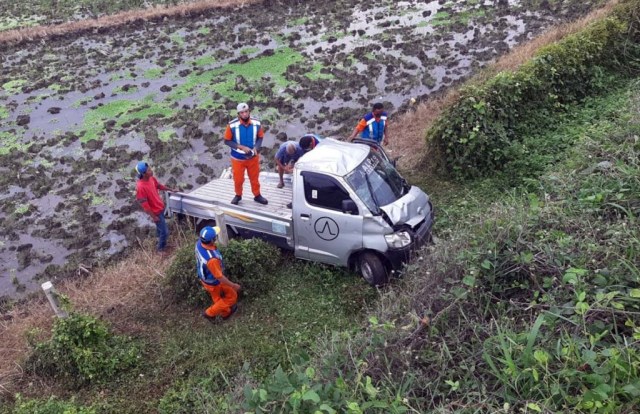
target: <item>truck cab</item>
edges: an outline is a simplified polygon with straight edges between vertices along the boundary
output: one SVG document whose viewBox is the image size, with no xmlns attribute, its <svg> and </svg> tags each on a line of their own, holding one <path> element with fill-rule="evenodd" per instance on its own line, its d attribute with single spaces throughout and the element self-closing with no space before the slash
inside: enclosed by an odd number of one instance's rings
<svg viewBox="0 0 640 414">
<path fill-rule="evenodd" d="M 358 269 L 366 281 L 372 285 L 381 285 L 387 282 L 390 272 L 398 269 L 409 258 L 410 252 L 429 239 L 433 221 L 433 208 L 428 196 L 417 187 L 409 185 L 397 171 L 381 148 L 373 143 L 369 145 L 348 143 L 325 138 L 314 151 L 306 154 L 297 162 L 292 179 L 293 189 L 293 211 L 295 254 L 299 258 Z"/>
</svg>

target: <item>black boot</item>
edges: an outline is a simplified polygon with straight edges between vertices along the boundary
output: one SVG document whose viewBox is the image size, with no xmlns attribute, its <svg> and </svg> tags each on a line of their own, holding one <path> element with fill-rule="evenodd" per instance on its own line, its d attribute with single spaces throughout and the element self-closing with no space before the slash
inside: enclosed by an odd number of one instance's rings
<svg viewBox="0 0 640 414">
<path fill-rule="evenodd" d="M 267 199 L 260 195 L 254 197 L 254 201 L 258 202 L 259 203 L 264 205 L 268 204 L 268 203 Z"/>
<path fill-rule="evenodd" d="M 235 195 L 231 202 L 231 204 L 236 205 L 238 205 L 239 201 L 241 201 L 242 197 L 238 195 Z"/>
</svg>

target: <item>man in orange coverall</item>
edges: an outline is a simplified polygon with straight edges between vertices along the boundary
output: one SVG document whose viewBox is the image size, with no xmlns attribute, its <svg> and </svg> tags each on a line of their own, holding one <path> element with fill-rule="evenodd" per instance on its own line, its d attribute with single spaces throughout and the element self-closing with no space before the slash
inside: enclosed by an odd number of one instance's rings
<svg viewBox="0 0 640 414">
<path fill-rule="evenodd" d="M 262 144 L 264 133 L 260 121 L 250 116 L 250 112 L 248 104 L 244 103 L 237 104 L 238 117 L 232 120 L 227 126 L 224 134 L 225 144 L 231 148 L 231 163 L 232 167 L 235 191 L 235 196 L 230 203 L 236 205 L 241 201 L 242 197 L 244 178 L 246 169 L 251 185 L 251 189 L 254 196 L 254 201 L 264 205 L 269 203 L 260 193 L 260 188 L 259 177 L 260 169 L 259 156 L 258 152 Z"/>
<path fill-rule="evenodd" d="M 237 293 L 242 287 L 238 284 L 232 282 L 224 276 L 224 267 L 222 257 L 215 244 L 220 229 L 217 227 L 206 226 L 200 232 L 200 237 L 195 246 L 195 251 L 198 276 L 202 285 L 212 298 L 213 304 L 202 313 L 204 317 L 212 321 L 219 315 L 225 320 L 229 318 L 237 309 Z"/>
</svg>

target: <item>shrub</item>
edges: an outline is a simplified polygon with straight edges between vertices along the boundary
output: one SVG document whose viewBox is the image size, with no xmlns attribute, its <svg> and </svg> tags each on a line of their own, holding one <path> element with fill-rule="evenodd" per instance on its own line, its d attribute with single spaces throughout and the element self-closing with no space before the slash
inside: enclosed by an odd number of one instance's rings
<svg viewBox="0 0 640 414">
<path fill-rule="evenodd" d="M 85 407 L 76 405 L 73 399 L 70 401 L 66 401 L 60 400 L 53 396 L 46 400 L 31 399 L 25 400 L 18 394 L 14 409 L 13 414 L 95 414 L 96 410 L 91 407 Z"/>
<path fill-rule="evenodd" d="M 281 258 L 280 250 L 276 246 L 259 239 L 240 240 L 234 239 L 229 242 L 228 246 L 221 249 L 225 267 L 225 271 L 233 281 L 241 284 L 246 295 L 252 297 L 262 294 L 268 289 L 280 262 Z"/>
<path fill-rule="evenodd" d="M 113 335 L 105 323 L 90 315 L 73 313 L 64 319 L 56 319 L 53 330 L 52 338 L 47 342 L 36 344 L 27 362 L 27 369 L 37 374 L 66 380 L 75 385 L 80 385 L 91 382 L 99 382 L 112 378 L 118 373 L 135 365 L 139 356 L 139 349 L 128 337 Z"/>
<path fill-rule="evenodd" d="M 205 307 L 210 305 L 210 296 L 204 291 L 197 278 L 197 274 L 194 249 L 194 245 L 186 245 L 177 251 L 172 263 L 167 271 L 166 280 L 172 291 L 174 298 L 178 301 L 194 307 Z"/>
<path fill-rule="evenodd" d="M 240 239 L 235 239 L 230 241 L 228 245 L 220 248 L 224 264 L 224 273 L 231 281 L 241 284 L 244 292 L 250 298 L 262 294 L 270 285 L 269 281 L 277 270 L 281 257 L 279 249 L 273 245 L 259 239 L 244 240 Z M 195 307 L 201 307 L 210 305 L 210 298 L 198 281 L 193 245 L 188 245 L 178 251 L 173 262 L 167 272 L 167 283 L 171 286 L 176 300 Z"/>
<path fill-rule="evenodd" d="M 559 151 L 572 143 L 558 143 L 558 147 L 549 149 L 547 142 L 521 142 L 521 137 L 534 131 L 549 127 L 550 116 L 560 114 L 569 106 L 610 85 L 616 76 L 627 71 L 630 65 L 640 57 L 640 49 L 636 44 L 640 31 L 640 21 L 637 17 L 640 0 L 628 0 L 610 17 L 597 22 L 580 32 L 542 49 L 534 59 L 514 72 L 502 72 L 482 85 L 474 85 L 464 88 L 458 101 L 454 103 L 426 134 L 427 146 L 436 159 L 432 160 L 448 173 L 460 178 L 474 178 L 505 169 L 515 160 L 535 158 L 537 150 Z M 529 175 L 542 169 L 545 165 L 539 165 L 529 162 L 516 171 L 507 171 L 519 175 Z"/>
</svg>

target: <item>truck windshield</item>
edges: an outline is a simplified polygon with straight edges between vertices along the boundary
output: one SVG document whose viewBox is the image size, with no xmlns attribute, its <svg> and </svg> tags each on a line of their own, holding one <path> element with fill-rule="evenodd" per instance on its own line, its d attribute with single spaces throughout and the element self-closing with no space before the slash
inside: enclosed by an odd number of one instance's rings
<svg viewBox="0 0 640 414">
<path fill-rule="evenodd" d="M 393 166 L 376 152 L 372 150 L 367 158 L 353 171 L 346 176 L 346 180 L 351 187 L 372 213 L 379 214 L 379 207 L 387 205 L 394 202 L 403 196 L 407 188 L 404 180 Z"/>
</svg>

